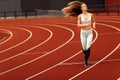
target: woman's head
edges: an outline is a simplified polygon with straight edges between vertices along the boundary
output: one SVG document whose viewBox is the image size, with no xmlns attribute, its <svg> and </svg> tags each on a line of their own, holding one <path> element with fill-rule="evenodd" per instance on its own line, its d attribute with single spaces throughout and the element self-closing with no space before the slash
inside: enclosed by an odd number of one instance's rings
<svg viewBox="0 0 120 80">
<path fill-rule="evenodd" d="M 68 5 L 79 5 L 83 2 L 77 1 L 71 1 L 73 2 L 69 2 Z"/>
<path fill-rule="evenodd" d="M 63 8 L 62 11 L 65 15 L 66 16 L 70 16 L 77 17 L 80 13 L 81 15 L 82 11 L 87 10 L 87 5 L 86 7 L 84 2 L 76 1 L 71 1 L 73 2 L 69 2 L 67 7 Z"/>
<path fill-rule="evenodd" d="M 87 11 L 87 9 L 88 9 L 86 4 L 84 3 L 82 4 L 81 5 L 81 10 L 83 11 Z"/>
</svg>

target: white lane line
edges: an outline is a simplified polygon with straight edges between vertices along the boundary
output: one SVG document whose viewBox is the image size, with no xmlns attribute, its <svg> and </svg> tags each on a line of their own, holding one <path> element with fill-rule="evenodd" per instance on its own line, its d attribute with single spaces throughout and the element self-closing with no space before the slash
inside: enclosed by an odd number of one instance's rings
<svg viewBox="0 0 120 80">
<path fill-rule="evenodd" d="M 53 26 L 64 29 L 70 32 L 71 32 L 72 36 L 71 35 L 70 39 L 68 39 L 65 43 L 61 45 L 49 52 L 45 54 L 34 59 L 25 63 L 13 68 L 6 71 L 0 73 L 0 75 L 2 75 L 9 72 L 17 69 L 31 63 L 35 61 L 40 59 L 41 58 L 46 56 L 52 53 L 61 48 L 71 41 L 72 40 L 74 36 L 74 32 L 70 29 L 63 26 L 55 25 L 51 25 L 52 26 Z M 52 36 L 52 32 L 45 28 L 44 29 L 48 30 L 51 34 L 51 35 L 45 42 L 49 40 Z M 50 25 L 50 24 L 47 25 L 46 23 L 47 26 L 51 26 Z M 40 28 L 39 26 L 38 28 Z M 41 25 L 41 24 L 40 23 L 40 25 Z M 35 27 L 35 26 L 34 25 L 34 27 Z"/>
<path fill-rule="evenodd" d="M 97 23 L 97 24 L 104 25 L 108 27 L 109 27 L 116 29 L 119 33 L 120 31 L 120 29 L 114 26 L 101 23 Z"/>
<path fill-rule="evenodd" d="M 8 37 L 2 37 L 4 38 L 0 39 L 0 43 L 6 39 Z"/>
<path fill-rule="evenodd" d="M 71 40 L 68 40 L 68 41 L 60 46 L 49 52 L 48 53 L 34 59 L 25 63 L 10 69 L 6 71 L 0 73 L 0 75 L 2 75 L 17 69 L 31 63 L 37 60 L 38 60 L 43 57 L 46 56 L 60 48 L 69 42 Z M 27 51 L 20 53 L 20 55 L 21 55 L 31 50 L 40 46 L 45 43 L 52 38 L 53 34 L 52 31 L 49 30 L 49 29 L 42 27 L 38 26 L 34 26 L 34 27 L 43 29 L 49 32 L 50 34 L 50 35 L 45 41 L 34 47 L 27 50 Z M 63 29 L 67 29 L 63 27 L 61 26 L 57 26 L 55 27 L 60 27 L 61 28 L 62 27 Z M 68 29 L 66 30 L 68 30 L 71 31 Z M 29 27 L 31 27 L 30 25 Z M 54 24 L 54 26 L 55 26 L 55 25 Z"/>
<path fill-rule="evenodd" d="M 115 21 L 103 20 L 98 20 L 96 21 L 107 22 L 118 23 L 120 23 L 120 22 Z"/>
<path fill-rule="evenodd" d="M 93 39 L 92 44 L 95 42 L 98 36 L 98 34 L 96 30 L 95 29 L 91 29 L 96 33 L 96 36 L 94 40 Z M 77 27 L 77 24 L 71 23 L 58 23 L 61 24 L 65 24 L 72 25 L 76 25 Z M 58 24 L 57 22 L 56 24 Z"/>
<path fill-rule="evenodd" d="M 10 31 L 6 29 L 0 29 L 0 30 L 4 30 L 6 34 L 7 31 L 7 34 L 10 34 L 10 37 L 4 41 L 0 43 L 0 45 L 6 42 L 12 38 L 13 37 L 13 33 Z"/>
<path fill-rule="evenodd" d="M 52 32 L 49 30 L 45 28 L 42 27 L 39 27 L 39 28 L 41 28 L 41 29 L 48 31 L 50 33 L 50 36 L 46 40 L 36 46 L 35 46 L 25 51 L 5 59 L 4 60 L 0 61 L 1 64 L 1 63 L 9 60 L 14 58 L 23 54 L 37 47 L 42 45 L 47 42 L 52 37 Z M 32 32 L 30 32 L 30 35 L 29 38 L 28 38 L 26 40 L 19 44 L 17 44 L 19 45 L 27 41 L 32 37 Z M 26 30 L 28 30 L 26 29 Z M 30 27 L 30 26 L 29 26 Z M 34 27 L 35 27 L 35 26 Z M 37 27 L 38 28 L 38 27 Z"/>
<path fill-rule="evenodd" d="M 30 36 L 26 39 L 20 43 L 11 47 L 8 48 L 4 50 L 0 51 L 0 53 L 6 52 L 7 51 L 20 45 L 24 43 L 30 39 L 32 35 L 31 31 L 28 30 L 23 28 L 15 28 L 18 29 L 24 30 L 30 33 Z M 2 62 L 1 60 L 0 63 Z"/>
<path fill-rule="evenodd" d="M 108 22 L 119 23 L 120 23 L 120 22 L 114 21 L 102 20 L 98 20 L 96 21 Z M 120 29 L 118 27 L 117 29 L 119 32 L 117 33 L 120 33 Z M 120 49 L 120 45 L 119 48 L 117 49 Z M 120 20 L 120 19 L 119 18 L 119 20 Z"/>
<path fill-rule="evenodd" d="M 86 69 L 81 72 L 70 78 L 68 79 L 71 80 L 72 80 L 86 72 L 97 65 L 102 62 L 116 51 L 120 45 L 120 43 L 115 47 L 116 48 L 112 50 L 114 51 L 112 51 L 106 56 L 99 60 L 98 62 Z M 104 24 L 100 23 L 96 23 L 102 25 L 113 28 L 119 31 L 120 31 L 120 29 L 117 28 L 111 25 Z"/>
<path fill-rule="evenodd" d="M 100 35 L 114 35 L 112 34 L 116 35 L 114 34 L 120 34 L 120 32 L 112 32 L 110 33 L 100 33 Z"/>
<path fill-rule="evenodd" d="M 0 53 L 2 53 L 14 48 L 24 43 L 29 40 L 32 36 L 32 32 L 26 29 L 22 28 L 16 28 L 19 29 L 24 30 L 28 32 L 30 33 L 28 34 L 30 34 L 28 38 L 27 38 L 23 41 L 18 44 L 15 45 L 4 50 L 0 51 Z M 20 55 L 18 54 L 16 55 L 15 55 L 11 57 L 1 60 L 0 63 L 4 62 L 13 58 L 17 56 L 18 55 Z"/>
<path fill-rule="evenodd" d="M 66 66 L 73 65 L 77 65 L 84 64 L 84 62 L 71 62 L 67 63 L 62 63 L 61 66 Z M 102 61 L 104 62 L 113 62 L 120 61 L 120 59 L 111 59 L 107 60 Z M 95 61 L 89 61 L 90 64 L 93 64 L 99 61 L 99 60 Z"/>
<path fill-rule="evenodd" d="M 68 58 L 63 61 L 62 61 L 59 63 L 55 65 L 53 65 L 53 66 L 46 69 L 42 71 L 31 76 L 25 79 L 25 80 L 29 80 L 39 75 L 52 69 L 56 67 L 69 60 L 78 55 L 82 52 L 82 50 L 77 53 Z M 96 36 L 92 43 L 94 43 L 96 40 L 98 36 L 97 32 L 93 29 L 95 31 L 96 35 Z M 72 25 L 77 25 L 75 24 L 69 24 L 68 22 L 67 24 Z M 64 24 L 65 24 L 67 23 L 63 23 Z"/>
<path fill-rule="evenodd" d="M 120 45 L 119 48 L 117 49 L 120 49 Z"/>
<path fill-rule="evenodd" d="M 98 20 L 104 20 L 109 21 L 107 20 L 111 21 L 116 20 L 120 20 L 120 19 L 117 18 L 119 17 L 114 18 L 110 18 L 106 17 L 108 18 L 101 17 L 103 18 L 99 18 L 96 20 L 100 19 Z"/>
</svg>

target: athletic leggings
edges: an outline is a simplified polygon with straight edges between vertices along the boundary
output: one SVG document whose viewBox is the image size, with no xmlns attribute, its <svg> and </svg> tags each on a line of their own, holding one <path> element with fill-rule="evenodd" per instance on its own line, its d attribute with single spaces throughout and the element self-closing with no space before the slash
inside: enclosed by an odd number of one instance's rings
<svg viewBox="0 0 120 80">
<path fill-rule="evenodd" d="M 83 30 L 81 29 L 80 37 L 82 45 L 83 50 L 85 50 L 85 51 L 89 49 L 91 45 L 93 37 L 92 30 L 92 29 L 87 30 Z"/>
</svg>

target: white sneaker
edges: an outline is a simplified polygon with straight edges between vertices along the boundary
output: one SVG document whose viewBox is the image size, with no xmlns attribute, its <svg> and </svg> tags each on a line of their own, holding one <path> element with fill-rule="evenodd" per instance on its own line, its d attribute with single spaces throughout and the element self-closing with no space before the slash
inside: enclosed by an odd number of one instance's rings
<svg viewBox="0 0 120 80">
<path fill-rule="evenodd" d="M 87 69 L 89 66 L 88 64 L 84 64 L 84 65 Z"/>
</svg>

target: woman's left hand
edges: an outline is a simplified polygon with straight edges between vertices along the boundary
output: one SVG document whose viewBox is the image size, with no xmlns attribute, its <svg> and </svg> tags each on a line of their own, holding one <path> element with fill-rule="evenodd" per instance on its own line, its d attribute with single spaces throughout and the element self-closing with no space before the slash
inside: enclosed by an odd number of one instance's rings
<svg viewBox="0 0 120 80">
<path fill-rule="evenodd" d="M 94 22 L 92 26 L 93 26 L 94 29 L 96 29 L 95 22 Z"/>
</svg>

